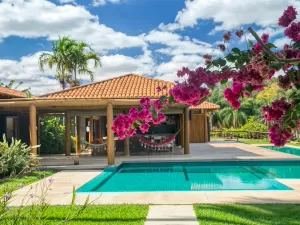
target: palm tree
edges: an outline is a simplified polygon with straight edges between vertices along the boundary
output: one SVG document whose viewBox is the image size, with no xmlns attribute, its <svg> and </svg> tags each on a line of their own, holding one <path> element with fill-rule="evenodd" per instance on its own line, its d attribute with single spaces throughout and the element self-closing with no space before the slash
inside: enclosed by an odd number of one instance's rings
<svg viewBox="0 0 300 225">
<path fill-rule="evenodd" d="M 91 46 L 84 42 L 79 42 L 75 44 L 77 45 L 73 45 L 70 50 L 70 60 L 72 64 L 72 73 L 74 76 L 74 80 L 77 81 L 77 74 L 89 74 L 91 82 L 92 81 L 94 80 L 94 72 L 90 70 L 89 71 L 88 63 L 89 59 L 94 61 L 94 68 L 101 67 L 101 64 L 99 55 L 92 50 Z M 75 84 L 78 82 L 74 82 Z"/>
<path fill-rule="evenodd" d="M 61 84 L 63 89 L 65 89 L 69 79 L 70 79 L 72 65 L 69 58 L 69 50 L 76 42 L 72 40 L 68 37 L 58 37 L 60 38 L 56 41 L 52 43 L 52 53 L 43 53 L 39 58 L 39 65 L 41 70 L 44 71 L 44 66 L 47 65 L 51 70 L 55 64 L 56 67 L 56 72 L 57 70 L 56 78 Z"/>
<path fill-rule="evenodd" d="M 8 83 L 10 84 L 5 85 L 0 79 L 0 87 L 3 87 L 16 90 L 24 83 L 22 82 L 17 83 L 14 87 L 14 84 L 17 82 L 14 80 L 12 80 Z M 31 98 L 32 96 L 31 91 L 30 93 L 31 88 L 30 87 L 22 90 L 20 91 L 24 93 L 27 95 L 27 98 Z"/>
<path fill-rule="evenodd" d="M 223 119 L 223 126 L 225 127 L 229 127 L 233 126 L 235 128 L 242 126 L 246 121 L 247 120 L 247 116 L 246 115 L 243 111 L 239 110 L 235 110 L 230 107 L 224 107 L 220 112 L 220 114 Z"/>
<path fill-rule="evenodd" d="M 53 42 L 52 49 L 52 53 L 44 53 L 40 56 L 39 61 L 40 68 L 43 72 L 46 64 L 51 70 L 55 65 L 57 70 L 56 78 L 64 89 L 66 88 L 68 83 L 71 86 L 77 86 L 81 84 L 77 79 L 77 74 L 89 74 L 92 82 L 94 79 L 94 71 L 89 70 L 88 63 L 89 60 L 94 60 L 94 68 L 101 66 L 100 59 L 99 55 L 93 51 L 91 47 L 87 43 L 83 42 L 78 42 L 69 38 L 65 36 L 63 37 L 59 37 L 58 41 Z"/>
</svg>

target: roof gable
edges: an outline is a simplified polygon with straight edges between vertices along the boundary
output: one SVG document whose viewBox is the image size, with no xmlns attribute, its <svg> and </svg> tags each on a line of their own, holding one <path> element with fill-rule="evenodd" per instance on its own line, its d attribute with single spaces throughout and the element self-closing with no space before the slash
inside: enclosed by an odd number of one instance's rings
<svg viewBox="0 0 300 225">
<path fill-rule="evenodd" d="M 156 79 L 151 78 L 144 76 L 133 74 L 126 75 L 114 78 L 81 86 L 75 87 L 52 93 L 46 94 L 39 97 L 42 97 L 54 99 L 61 98 L 99 98 L 103 99 L 108 98 L 115 98 L 134 99 L 144 97 L 157 98 L 164 94 L 167 94 L 169 90 L 173 87 L 173 83 L 167 81 Z M 162 87 L 167 85 L 167 89 L 161 92 L 157 92 L 155 88 L 159 86 Z"/>
<path fill-rule="evenodd" d="M 0 99 L 4 99 L 19 98 L 25 98 L 28 96 L 25 93 L 15 90 L 9 88 L 1 87 L 0 88 Z"/>
</svg>

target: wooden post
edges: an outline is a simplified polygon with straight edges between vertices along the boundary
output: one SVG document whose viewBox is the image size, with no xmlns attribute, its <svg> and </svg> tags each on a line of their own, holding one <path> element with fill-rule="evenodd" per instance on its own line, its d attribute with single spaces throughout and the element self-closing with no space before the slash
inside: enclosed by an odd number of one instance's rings
<svg viewBox="0 0 300 225">
<path fill-rule="evenodd" d="M 40 138 L 40 132 L 41 126 L 41 122 L 39 114 L 37 116 L 37 145 L 41 145 Z M 38 147 L 37 150 L 37 154 L 41 155 L 40 154 L 40 147 Z"/>
<path fill-rule="evenodd" d="M 189 109 L 188 107 L 184 109 L 184 154 L 188 154 L 190 153 L 189 138 L 189 121 L 190 123 L 189 118 Z"/>
<path fill-rule="evenodd" d="M 29 111 L 30 129 L 30 146 L 32 147 L 37 145 L 37 132 L 36 115 L 36 106 L 32 104 L 29 107 Z M 33 154 L 37 155 L 37 148 L 32 148 L 31 151 Z"/>
<path fill-rule="evenodd" d="M 180 142 L 182 149 L 184 146 L 184 114 L 181 114 L 180 117 L 180 125 L 181 129 L 180 134 Z"/>
<path fill-rule="evenodd" d="M 114 165 L 115 163 L 115 157 L 114 140 L 114 135 L 112 130 L 113 118 L 113 105 L 110 103 L 108 103 L 107 106 L 107 149 L 108 165 Z"/>
<path fill-rule="evenodd" d="M 102 121 L 102 118 L 100 117 L 98 121 L 98 138 L 101 139 L 103 138 Z"/>
<path fill-rule="evenodd" d="M 70 113 L 68 110 L 65 114 L 65 154 L 66 156 L 70 156 L 71 152 L 71 124 Z"/>
<path fill-rule="evenodd" d="M 90 117 L 89 120 L 89 143 L 93 143 L 93 138 L 94 140 L 93 136 L 94 132 L 93 120 L 94 122 L 93 117 Z"/>
<path fill-rule="evenodd" d="M 130 140 L 129 137 L 126 137 L 124 140 L 124 152 L 125 156 L 130 156 L 130 152 L 129 141 Z"/>
<path fill-rule="evenodd" d="M 205 109 L 204 114 L 205 121 L 204 119 L 205 127 L 205 134 L 204 132 L 205 136 L 205 143 L 209 142 L 208 141 L 208 127 L 207 116 L 207 112 Z"/>
<path fill-rule="evenodd" d="M 76 118 L 76 155 L 80 155 L 81 154 L 80 139 L 81 138 L 80 135 L 80 121 L 81 119 L 78 115 Z"/>
</svg>

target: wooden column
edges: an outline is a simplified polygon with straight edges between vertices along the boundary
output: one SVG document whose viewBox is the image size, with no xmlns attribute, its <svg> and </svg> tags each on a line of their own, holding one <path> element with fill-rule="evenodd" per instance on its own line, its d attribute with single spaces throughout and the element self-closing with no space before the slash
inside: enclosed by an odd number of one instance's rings
<svg viewBox="0 0 300 225">
<path fill-rule="evenodd" d="M 189 109 L 188 107 L 184 109 L 184 154 L 189 154 L 190 152 L 190 148 L 189 143 L 190 145 L 189 138 L 189 121 L 190 123 L 189 118 Z"/>
<path fill-rule="evenodd" d="M 129 137 L 126 137 L 124 140 L 124 152 L 125 156 L 130 156 L 130 152 L 129 141 Z"/>
<path fill-rule="evenodd" d="M 94 137 L 93 138 L 94 130 L 93 117 L 90 117 L 89 120 L 89 143 L 93 143 Z"/>
<path fill-rule="evenodd" d="M 32 104 L 29 107 L 29 111 L 30 129 L 30 146 L 32 147 L 37 145 L 37 133 L 36 112 L 36 106 Z M 33 154 L 37 155 L 37 148 L 32 148 L 31 151 Z"/>
<path fill-rule="evenodd" d="M 111 128 L 112 128 L 113 120 L 113 105 L 110 103 L 108 103 L 107 106 L 107 149 L 108 165 L 114 165 L 115 163 L 115 151 L 114 140 L 114 136 L 113 132 Z"/>
<path fill-rule="evenodd" d="M 98 121 L 98 138 L 101 139 L 103 138 L 102 121 L 102 118 L 100 117 Z"/>
<path fill-rule="evenodd" d="M 207 112 L 205 109 L 204 114 L 205 122 L 204 120 L 205 127 L 204 125 L 205 129 L 205 143 L 209 142 L 208 141 L 208 127 L 207 116 Z"/>
<path fill-rule="evenodd" d="M 71 154 L 71 122 L 70 113 L 68 110 L 65 114 L 65 155 L 68 156 Z"/>
<path fill-rule="evenodd" d="M 80 121 L 81 119 L 78 115 L 76 118 L 76 155 L 80 155 L 81 154 L 80 139 L 81 138 L 80 135 Z"/>
<path fill-rule="evenodd" d="M 41 119 L 38 113 L 37 118 L 37 145 L 41 145 L 40 138 L 41 121 Z M 42 148 L 38 147 L 37 150 L 37 154 L 41 155 L 40 154 L 40 149 Z"/>
<path fill-rule="evenodd" d="M 180 125 L 181 129 L 180 134 L 180 144 L 183 149 L 184 145 L 184 114 L 181 114 L 180 117 Z"/>
</svg>

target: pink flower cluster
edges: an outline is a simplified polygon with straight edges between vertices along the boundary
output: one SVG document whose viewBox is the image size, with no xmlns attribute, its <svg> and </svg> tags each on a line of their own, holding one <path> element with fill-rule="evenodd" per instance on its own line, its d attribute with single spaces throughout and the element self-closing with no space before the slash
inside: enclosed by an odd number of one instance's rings
<svg viewBox="0 0 300 225">
<path fill-rule="evenodd" d="M 157 117 L 153 117 L 151 113 L 151 103 L 150 98 L 142 98 L 140 101 L 140 105 L 142 109 L 140 112 L 137 107 L 132 107 L 126 115 L 122 114 L 118 115 L 114 122 L 113 121 L 112 131 L 117 134 L 120 140 L 127 138 L 125 137 L 130 137 L 136 134 L 136 127 L 138 127 L 142 133 L 146 133 L 149 130 L 151 121 L 154 124 L 159 124 L 165 121 L 166 119 L 165 115 L 159 111 L 163 109 L 163 107 L 167 105 L 167 101 L 156 100 L 153 104 L 153 106 L 158 112 Z"/>
<path fill-rule="evenodd" d="M 226 48 L 224 44 L 219 44 L 218 46 L 221 51 L 225 51 L 226 49 Z"/>
<path fill-rule="evenodd" d="M 269 138 L 270 136 L 271 142 L 271 143 L 278 147 L 284 146 L 287 142 L 287 141 L 293 137 L 292 133 L 287 130 L 288 129 L 283 128 L 280 124 L 276 123 L 272 125 L 269 131 L 270 131 Z"/>
<path fill-rule="evenodd" d="M 252 52 L 257 55 L 260 54 L 260 53 L 263 49 L 261 45 L 258 43 L 256 43 L 252 48 Z M 270 34 L 262 34 L 261 38 L 262 42 L 266 44 L 268 43 L 269 35 Z"/>
<path fill-rule="evenodd" d="M 294 21 L 296 18 L 297 13 L 295 8 L 292 6 L 288 6 L 288 8 L 284 11 L 283 15 L 279 18 L 278 23 L 279 26 L 288 27 L 292 21 Z"/>
<path fill-rule="evenodd" d="M 224 41 L 229 41 L 231 38 L 231 32 L 229 31 L 223 35 Z"/>
<path fill-rule="evenodd" d="M 262 109 L 263 114 L 264 112 L 264 117 L 266 121 L 282 121 L 286 113 L 290 106 L 290 104 L 283 99 L 277 99 L 270 105 L 272 106 L 263 106 Z"/>
<path fill-rule="evenodd" d="M 293 22 L 284 32 L 285 36 L 289 37 L 292 41 L 296 42 L 300 42 L 300 23 L 298 22 Z"/>
<path fill-rule="evenodd" d="M 237 109 L 241 108 L 240 107 L 239 96 L 243 93 L 241 92 L 245 89 L 243 85 L 240 83 L 233 82 L 232 87 L 232 89 L 229 88 L 225 89 L 224 94 L 225 99 L 228 101 L 232 108 Z"/>
</svg>

